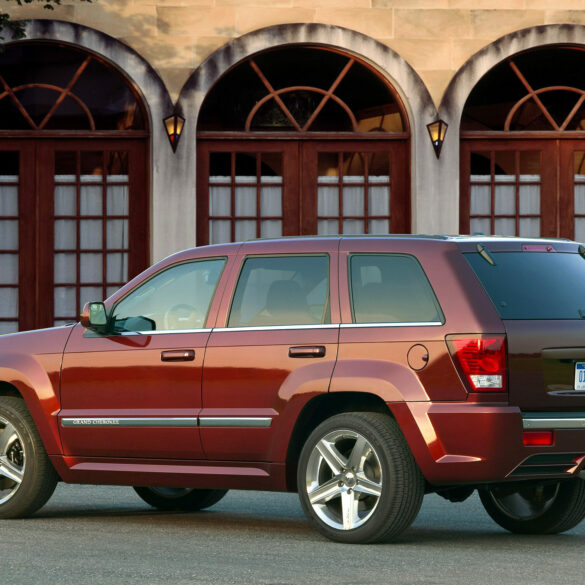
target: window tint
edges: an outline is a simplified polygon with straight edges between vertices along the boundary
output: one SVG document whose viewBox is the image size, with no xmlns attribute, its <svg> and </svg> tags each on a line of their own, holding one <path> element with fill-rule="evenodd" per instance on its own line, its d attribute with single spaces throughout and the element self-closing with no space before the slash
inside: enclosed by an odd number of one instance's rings
<svg viewBox="0 0 585 585">
<path fill-rule="evenodd" d="M 245 261 L 236 288 L 227 327 L 318 324 L 330 322 L 328 296 L 329 292 L 328 273 L 328 256 L 283 256 L 281 257 L 251 257 Z"/>
<path fill-rule="evenodd" d="M 585 261 L 579 254 L 534 252 L 507 252 L 489 253 L 496 265 L 491 265 L 477 253 L 465 254 L 466 258 L 479 278 L 500 315 L 504 319 L 579 319 L 585 317 Z"/>
<path fill-rule="evenodd" d="M 225 259 L 213 259 L 179 264 L 161 272 L 137 288 L 126 297 L 114 308 L 112 320 L 115 331 L 185 330 L 203 328 L 214 291 L 225 263 Z"/>
<path fill-rule="evenodd" d="M 358 254 L 350 256 L 350 277 L 353 321 L 359 323 L 410 323 L 443 322 L 441 310 L 426 275 L 417 260 L 413 256 L 394 254 Z"/>
</svg>

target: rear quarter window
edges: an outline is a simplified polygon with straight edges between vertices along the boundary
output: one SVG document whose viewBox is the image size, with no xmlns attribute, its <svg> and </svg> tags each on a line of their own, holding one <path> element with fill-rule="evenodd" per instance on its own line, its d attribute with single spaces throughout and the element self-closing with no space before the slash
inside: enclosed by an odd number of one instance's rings
<svg viewBox="0 0 585 585">
<path fill-rule="evenodd" d="M 489 256 L 494 261 L 493 266 L 478 253 L 468 253 L 464 255 L 481 282 L 502 319 L 517 320 L 537 320 L 578 319 L 585 318 L 585 260 L 577 253 L 543 252 L 490 252 Z"/>
<path fill-rule="evenodd" d="M 417 259 L 410 255 L 394 254 L 356 254 L 349 257 L 350 287 L 353 322 L 358 323 L 440 323 L 444 321 L 441 309 L 427 277 Z"/>
</svg>

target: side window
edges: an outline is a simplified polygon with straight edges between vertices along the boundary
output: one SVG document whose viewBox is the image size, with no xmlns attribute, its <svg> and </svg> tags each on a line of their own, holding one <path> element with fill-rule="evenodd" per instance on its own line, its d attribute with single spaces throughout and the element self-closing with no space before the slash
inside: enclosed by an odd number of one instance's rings
<svg viewBox="0 0 585 585">
<path fill-rule="evenodd" d="M 440 307 L 429 282 L 420 264 L 413 256 L 396 254 L 354 254 L 349 258 L 351 296 L 353 321 L 359 323 L 410 323 L 443 322 L 443 316 Z"/>
<path fill-rule="evenodd" d="M 156 275 L 133 291 L 115 306 L 111 319 L 115 332 L 165 330 L 184 330 L 202 328 L 205 323 L 212 297 L 226 260 L 222 258 L 182 263 L 171 267 Z"/>
<path fill-rule="evenodd" d="M 251 257 L 245 260 L 236 288 L 228 321 L 228 327 L 321 324 L 330 322 L 329 297 L 329 260 L 327 255 L 305 256 Z"/>
</svg>

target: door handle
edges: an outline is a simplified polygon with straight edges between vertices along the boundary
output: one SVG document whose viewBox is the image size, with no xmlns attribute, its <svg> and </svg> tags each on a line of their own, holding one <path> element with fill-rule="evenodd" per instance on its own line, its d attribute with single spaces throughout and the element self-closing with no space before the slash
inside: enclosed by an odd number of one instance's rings
<svg viewBox="0 0 585 585">
<path fill-rule="evenodd" d="M 161 352 L 161 361 L 173 362 L 180 361 L 193 361 L 195 358 L 195 351 L 191 349 L 187 350 L 179 350 L 165 351 Z"/>
<path fill-rule="evenodd" d="M 313 358 L 324 357 L 326 352 L 325 346 L 296 346 L 289 348 L 289 357 L 294 358 Z"/>
</svg>

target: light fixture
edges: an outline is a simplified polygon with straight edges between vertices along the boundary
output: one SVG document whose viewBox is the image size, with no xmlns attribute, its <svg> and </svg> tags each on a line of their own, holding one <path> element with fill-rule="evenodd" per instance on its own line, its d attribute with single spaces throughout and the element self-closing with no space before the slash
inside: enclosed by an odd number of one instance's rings
<svg viewBox="0 0 585 585">
<path fill-rule="evenodd" d="M 185 120 L 183 117 L 175 113 L 168 117 L 163 120 L 165 127 L 173 152 L 175 152 L 177 148 L 178 144 L 183 128 Z"/>
<path fill-rule="evenodd" d="M 427 127 L 432 143 L 437 158 L 439 158 L 441 150 L 445 137 L 448 126 L 448 124 L 440 119 L 427 125 Z"/>
</svg>

